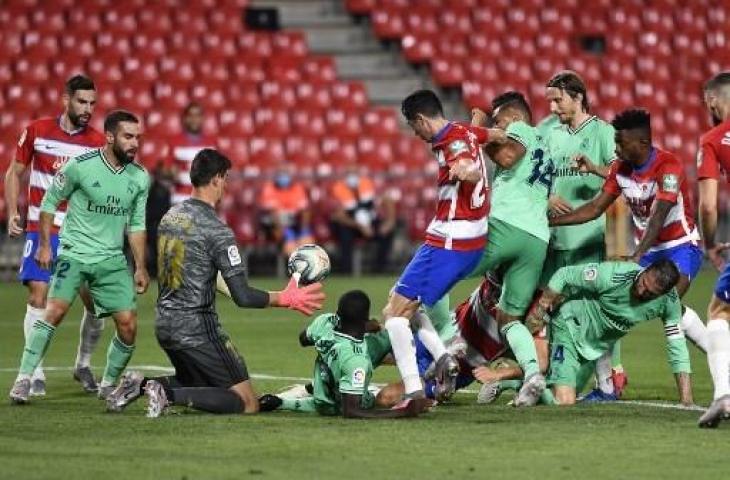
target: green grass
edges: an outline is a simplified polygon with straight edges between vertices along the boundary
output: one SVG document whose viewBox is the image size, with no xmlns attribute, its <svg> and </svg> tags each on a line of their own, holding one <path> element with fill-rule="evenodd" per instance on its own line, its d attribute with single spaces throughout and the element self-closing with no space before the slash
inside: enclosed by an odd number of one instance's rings
<svg viewBox="0 0 730 480">
<path fill-rule="evenodd" d="M 114 474 L 137 479 L 224 478 L 361 478 L 376 479 L 407 478 L 571 478 L 585 473 L 589 478 L 726 478 L 724 456 L 730 436 L 730 424 L 715 431 L 701 431 L 695 425 L 699 413 L 642 406 L 616 405 L 561 408 L 542 407 L 518 410 L 503 405 L 475 406 L 473 394 L 458 394 L 454 405 L 442 406 L 419 419 L 394 421 L 357 421 L 282 412 L 257 416 L 216 416 L 190 412 L 155 420 L 144 418 L 142 401 L 118 416 L 103 413 L 103 403 L 81 392 L 68 371 L 48 372 L 48 396 L 20 408 L 0 401 L 0 478 L 100 478 Z M 241 311 L 221 297 L 218 307 L 225 327 L 234 338 L 252 373 L 306 378 L 311 372 L 314 352 L 298 347 L 297 336 L 308 320 L 286 311 Z M 626 399 L 675 401 L 674 381 L 668 369 L 661 326 L 658 322 L 637 328 L 624 340 L 623 357 L 630 381 Z M 0 285 L 0 387 L 10 389 L 21 351 L 25 290 L 17 284 Z M 153 332 L 154 289 L 140 299 L 140 323 L 137 348 L 131 365 L 169 365 L 163 352 L 157 347 Z M 77 304 L 56 335 L 45 365 L 70 368 L 75 356 L 80 310 Z M 363 288 L 373 297 L 374 313 L 382 307 L 393 278 L 373 277 L 361 279 L 332 278 L 327 281 L 328 307 L 333 308 L 339 294 L 351 288 Z M 696 402 L 706 405 L 712 392 L 704 357 L 692 347 Z M 686 298 L 703 318 L 715 274 L 703 273 Z M 112 329 L 108 327 L 93 362 L 99 374 Z M 254 380 L 258 392 L 278 389 L 292 382 L 273 380 Z M 374 381 L 383 382 L 398 377 L 393 366 L 378 370 Z M 456 288 L 451 303 L 465 297 L 475 283 L 466 282 Z M 275 289 L 282 281 L 258 279 L 256 285 Z"/>
</svg>

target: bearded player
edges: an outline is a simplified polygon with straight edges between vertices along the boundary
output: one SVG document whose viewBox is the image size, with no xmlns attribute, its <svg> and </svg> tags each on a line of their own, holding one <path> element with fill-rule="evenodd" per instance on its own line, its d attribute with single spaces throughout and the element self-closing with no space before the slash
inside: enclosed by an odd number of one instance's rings
<svg viewBox="0 0 730 480">
<path fill-rule="evenodd" d="M 730 243 L 716 243 L 716 234 L 718 215 L 718 183 L 722 174 L 726 175 L 730 170 L 730 72 L 724 72 L 717 75 L 707 82 L 704 89 L 705 103 L 715 122 L 715 126 L 701 137 L 698 155 L 698 171 L 702 235 L 709 259 L 717 270 L 722 272 L 718 279 L 708 309 L 707 336 L 707 357 L 714 388 L 713 403 L 699 420 L 700 427 L 716 427 L 721 420 L 730 418 L 730 380 L 728 374 L 730 367 L 730 263 L 726 263 L 722 253 L 730 247 Z"/>
<path fill-rule="evenodd" d="M 43 317 L 51 274 L 50 270 L 41 267 L 33 260 L 39 245 L 39 219 L 41 202 L 46 191 L 51 185 L 54 174 L 71 158 L 103 146 L 105 142 L 104 136 L 88 125 L 96 105 L 96 89 L 92 79 L 78 74 L 66 82 L 62 98 L 64 110 L 61 116 L 36 120 L 26 127 L 19 139 L 15 157 L 11 162 L 5 177 L 8 230 L 9 236 L 16 237 L 22 235 L 21 217 L 18 211 L 18 200 L 20 189 L 20 177 L 30 167 L 30 178 L 28 190 L 28 209 L 26 219 L 26 239 L 19 274 L 19 278 L 29 291 L 24 322 L 24 335 L 27 342 L 34 323 Z M 81 295 L 85 308 L 80 327 L 80 338 L 73 376 L 87 392 L 97 391 L 97 385 L 90 368 L 91 355 L 103 331 L 104 321 L 94 314 L 93 305 L 87 291 L 82 289 Z M 58 246 L 58 233 L 65 216 L 66 202 L 60 204 L 53 221 L 50 239 L 53 259 L 56 257 Z M 30 394 L 34 396 L 45 396 L 45 376 L 41 364 L 32 373 Z"/>
<path fill-rule="evenodd" d="M 409 125 L 418 137 L 430 144 L 439 166 L 437 212 L 427 229 L 425 242 L 417 251 L 397 282 L 383 312 L 396 363 L 405 386 L 405 396 L 411 398 L 422 398 L 424 393 L 417 365 L 414 339 L 410 324 L 421 303 L 429 310 L 434 307 L 458 281 L 466 277 L 479 262 L 486 240 L 488 206 L 486 168 L 479 145 L 488 139 L 489 130 L 467 126 L 447 120 L 444 116 L 441 102 L 432 91 L 422 90 L 409 95 L 402 103 L 401 110 Z M 455 378 L 458 372 L 458 364 L 448 352 L 427 316 L 419 316 L 416 334 L 436 360 L 436 372 L 439 385 L 438 398 L 445 398 L 453 392 Z"/>
</svg>

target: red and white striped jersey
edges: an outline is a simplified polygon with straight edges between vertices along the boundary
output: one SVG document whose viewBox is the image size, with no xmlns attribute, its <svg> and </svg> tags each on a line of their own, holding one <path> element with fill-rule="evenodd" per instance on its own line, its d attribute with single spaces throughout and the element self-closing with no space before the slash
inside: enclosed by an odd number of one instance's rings
<svg viewBox="0 0 730 480">
<path fill-rule="evenodd" d="M 201 150 L 205 148 L 216 148 L 216 142 L 211 138 L 204 135 L 193 135 L 186 133 L 182 133 L 170 140 L 170 163 L 175 169 L 175 175 L 173 191 L 171 200 L 173 205 L 181 202 L 189 198 L 192 192 L 192 185 L 190 179 L 190 171 L 192 162 L 196 154 Z"/>
<path fill-rule="evenodd" d="M 437 204 L 436 214 L 427 228 L 425 244 L 451 250 L 474 250 L 483 248 L 486 244 L 487 220 L 489 209 L 489 192 L 485 161 L 479 144 L 487 141 L 487 129 L 450 122 L 432 139 L 432 150 L 438 163 Z M 454 163 L 463 159 L 474 162 L 482 175 L 482 180 L 476 184 L 449 179 L 449 170 Z"/>
<path fill-rule="evenodd" d="M 653 148 L 648 161 L 638 169 L 624 161 L 615 161 L 611 166 L 608 177 L 603 187 L 604 191 L 614 195 L 623 195 L 631 209 L 637 243 L 641 239 L 653 213 L 655 200 L 665 200 L 674 204 L 669 212 L 656 240 L 650 251 L 662 250 L 689 242 L 696 244 L 699 240 L 699 235 L 695 225 L 691 191 L 684 173 L 683 165 L 674 154 L 657 148 Z"/>
<path fill-rule="evenodd" d="M 729 182 L 730 164 L 730 120 L 726 120 L 713 128 L 701 136 L 700 141 L 700 148 L 697 158 L 697 167 L 698 179 L 714 179 L 719 180 L 721 173 Z"/>
<path fill-rule="evenodd" d="M 106 141 L 104 135 L 89 126 L 70 132 L 63 130 L 60 125 L 60 117 L 50 117 L 33 121 L 23 130 L 17 145 L 15 160 L 21 164 L 30 167 L 30 172 L 28 192 L 27 231 L 32 232 L 37 231 L 41 203 L 46 191 L 50 186 L 55 174 L 69 159 L 83 154 L 93 149 L 103 147 Z M 57 233 L 65 217 L 66 207 L 66 202 L 62 202 L 55 213 L 53 233 Z"/>
</svg>

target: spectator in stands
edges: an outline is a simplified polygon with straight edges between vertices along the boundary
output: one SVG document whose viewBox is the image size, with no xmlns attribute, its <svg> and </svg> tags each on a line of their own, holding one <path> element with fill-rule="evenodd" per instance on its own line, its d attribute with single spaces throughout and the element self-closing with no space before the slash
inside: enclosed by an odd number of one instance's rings
<svg viewBox="0 0 730 480">
<path fill-rule="evenodd" d="M 203 133 L 204 113 L 203 107 L 199 103 L 193 102 L 186 106 L 182 112 L 182 132 L 170 140 L 170 157 L 167 167 L 167 173 L 173 179 L 172 205 L 179 203 L 190 197 L 192 190 L 189 173 L 192 160 L 199 151 L 205 148 L 216 148 L 216 141 Z"/>
<path fill-rule="evenodd" d="M 308 194 L 303 184 L 294 179 L 294 167 L 289 164 L 284 164 L 276 170 L 273 181 L 269 181 L 264 184 L 258 202 L 262 211 L 260 220 L 269 241 L 274 241 L 281 245 L 283 254 L 288 256 L 299 246 L 308 243 L 313 243 L 314 239 L 311 230 L 311 214 Z"/>
<path fill-rule="evenodd" d="M 359 168 L 354 164 L 346 169 L 343 178 L 334 183 L 331 191 L 332 199 L 336 204 L 331 219 L 333 233 L 338 241 L 340 252 L 340 271 L 351 274 L 353 266 L 353 253 L 356 241 L 359 240 L 376 245 L 376 253 L 373 271 L 377 273 L 387 271 L 396 223 L 395 202 L 389 194 L 376 195 L 375 186 L 364 167 Z"/>
</svg>

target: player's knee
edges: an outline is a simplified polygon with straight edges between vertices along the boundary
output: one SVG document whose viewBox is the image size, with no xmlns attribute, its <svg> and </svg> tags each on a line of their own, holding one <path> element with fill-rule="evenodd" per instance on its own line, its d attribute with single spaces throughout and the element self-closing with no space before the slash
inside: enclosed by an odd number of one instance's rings
<svg viewBox="0 0 730 480">
<path fill-rule="evenodd" d="M 55 302 L 48 302 L 45 308 L 44 320 L 48 323 L 55 326 L 61 323 L 69 307 Z"/>
<path fill-rule="evenodd" d="M 123 342 L 129 345 L 134 344 L 137 332 L 136 317 L 133 313 L 127 313 L 129 314 L 116 315 L 115 318 L 117 334 Z"/>
<path fill-rule="evenodd" d="M 569 389 L 565 388 L 556 388 L 554 392 L 555 398 L 559 405 L 563 406 L 574 405 L 576 402 L 576 397 L 575 392 Z"/>
<path fill-rule="evenodd" d="M 42 309 L 46 307 L 47 301 L 47 288 L 35 286 L 36 285 L 31 284 L 29 288 L 28 304 L 34 308 Z"/>
</svg>

